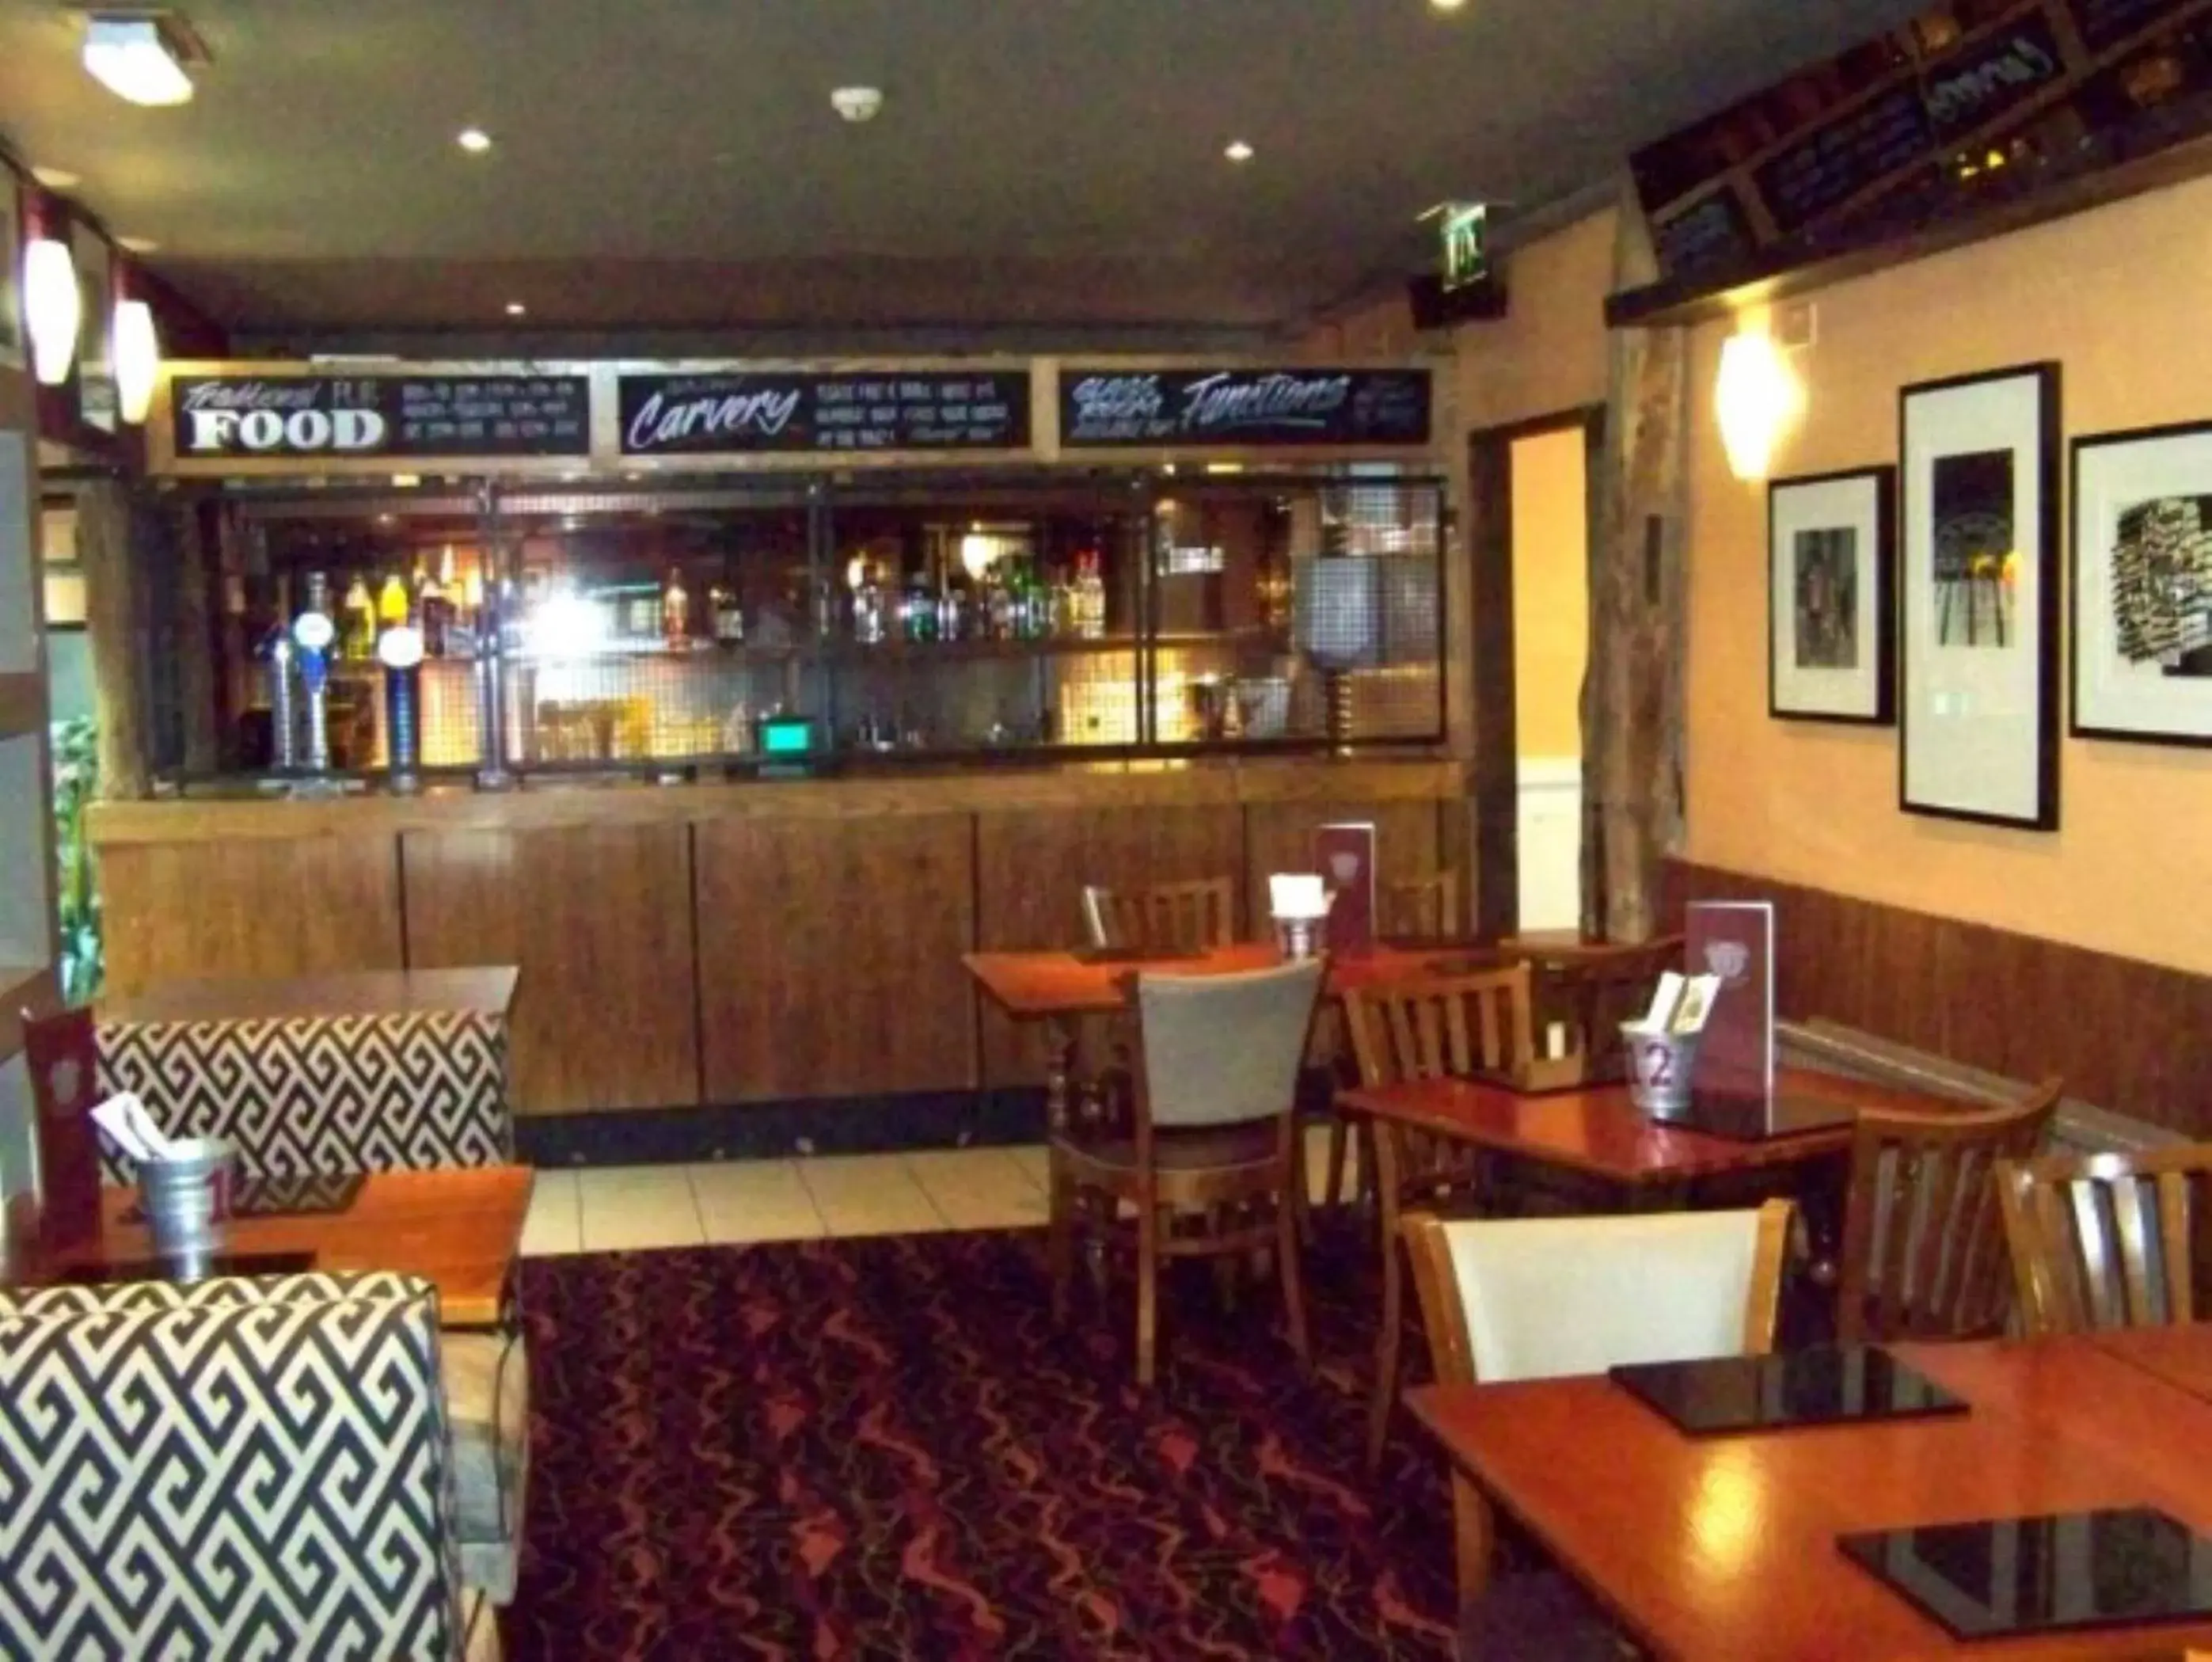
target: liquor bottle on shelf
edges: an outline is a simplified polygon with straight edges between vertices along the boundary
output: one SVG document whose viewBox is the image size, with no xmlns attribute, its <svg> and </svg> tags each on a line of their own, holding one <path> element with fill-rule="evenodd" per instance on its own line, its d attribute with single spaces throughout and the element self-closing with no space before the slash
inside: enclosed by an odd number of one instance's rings
<svg viewBox="0 0 2212 1662">
<path fill-rule="evenodd" d="M 1049 587 L 1049 633 L 1054 639 L 1073 639 L 1079 636 L 1079 588 L 1065 566 L 1054 566 Z"/>
<path fill-rule="evenodd" d="M 854 596 L 853 634 L 856 642 L 868 645 L 881 644 L 885 638 L 888 618 L 886 599 L 871 568 L 866 570 Z"/>
<path fill-rule="evenodd" d="M 380 587 L 376 607 L 376 618 L 380 634 L 394 628 L 406 626 L 410 616 L 410 600 L 407 585 L 396 570 L 387 574 Z"/>
<path fill-rule="evenodd" d="M 688 648 L 690 630 L 690 596 L 684 586 L 680 568 L 672 566 L 662 590 L 660 602 L 660 621 L 663 641 L 671 650 L 680 651 Z"/>
<path fill-rule="evenodd" d="M 939 638 L 939 618 L 936 598 L 930 594 L 925 575 L 918 570 L 910 576 L 901 606 L 902 631 L 905 640 L 913 643 L 932 643 Z"/>
<path fill-rule="evenodd" d="M 727 586 L 715 585 L 710 591 L 711 625 L 714 637 L 719 643 L 727 646 L 741 645 L 744 639 L 744 627 L 742 606 L 734 590 Z"/>
<path fill-rule="evenodd" d="M 935 599 L 938 639 L 945 642 L 956 642 L 961 640 L 966 631 L 965 609 L 961 594 L 947 582 Z"/>
<path fill-rule="evenodd" d="M 426 575 L 419 586 L 417 605 L 424 654 L 431 658 L 444 656 L 447 650 L 447 633 L 453 612 L 444 586 L 435 574 Z"/>
<path fill-rule="evenodd" d="M 1107 634 L 1107 594 L 1097 551 L 1085 552 L 1079 584 L 1081 597 L 1081 634 L 1087 639 L 1104 639 Z"/>
<path fill-rule="evenodd" d="M 377 607 L 363 575 L 357 570 L 351 575 L 342 605 L 343 622 L 341 637 L 343 656 L 349 661 L 374 661 L 378 634 Z"/>
</svg>

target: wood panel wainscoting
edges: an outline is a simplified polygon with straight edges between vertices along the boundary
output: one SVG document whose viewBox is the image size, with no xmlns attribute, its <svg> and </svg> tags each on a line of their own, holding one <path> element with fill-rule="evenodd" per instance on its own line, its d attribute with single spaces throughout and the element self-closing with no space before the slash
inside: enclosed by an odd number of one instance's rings
<svg viewBox="0 0 2212 1662">
<path fill-rule="evenodd" d="M 1778 915 L 1778 1009 L 1787 1019 L 1823 1018 L 2019 1081 L 2062 1076 L 2070 1098 L 2195 1137 L 2212 1138 L 2212 977 L 1814 888 L 1677 861 L 1669 863 L 1669 915 L 1690 900 L 1772 900 Z"/>
<path fill-rule="evenodd" d="M 513 963 L 521 970 L 511 1024 L 511 1088 L 519 1112 L 541 1113 L 696 1105 L 700 1099 L 690 836 L 683 825 L 611 825 L 501 831 L 403 833 L 407 949 L 410 968 Z"/>
<path fill-rule="evenodd" d="M 1337 819 L 1376 823 L 1386 883 L 1468 868 L 1464 771 L 1449 760 L 1408 758 L 1077 769 L 746 784 L 554 789 L 293 801 L 191 801 L 101 804 L 91 815 L 110 945 L 110 991 L 129 995 L 157 982 L 503 963 L 521 970 L 510 1026 L 514 1105 L 522 1116 L 877 1102 L 1036 1085 L 1044 1071 L 1035 1038 L 979 1006 L 961 958 L 976 948 L 1066 947 L 1080 941 L 1080 888 L 1229 876 L 1238 892 L 1241 934 L 1264 922 L 1268 873 L 1310 867 L 1313 829 Z"/>
<path fill-rule="evenodd" d="M 974 940 L 976 890 L 972 820 L 963 814 L 941 814 L 885 822 L 713 820 L 694 826 L 697 899 L 698 989 L 706 1100 L 720 1104 L 972 1088 L 976 1081 L 975 1013 L 965 977 L 945 974 Z"/>
<path fill-rule="evenodd" d="M 102 847 L 96 856 L 104 924 L 106 984 L 112 991 L 132 994 L 164 979 L 270 977 L 405 967 L 398 861 L 391 835 L 366 833 L 291 839 L 198 838 Z"/>
</svg>

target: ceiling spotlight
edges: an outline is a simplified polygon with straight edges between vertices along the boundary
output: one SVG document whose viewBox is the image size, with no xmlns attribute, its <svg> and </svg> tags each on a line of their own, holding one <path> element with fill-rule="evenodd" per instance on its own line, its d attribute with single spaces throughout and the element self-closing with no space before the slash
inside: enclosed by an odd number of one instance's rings
<svg viewBox="0 0 2212 1662">
<path fill-rule="evenodd" d="M 117 246 L 125 252 L 140 256 L 149 255 L 158 251 L 161 246 L 156 240 L 138 236 L 118 236 L 116 240 Z"/>
<path fill-rule="evenodd" d="M 527 308 L 526 303 L 518 301 L 507 302 L 505 308 L 507 316 L 519 318 L 526 315 Z"/>
<path fill-rule="evenodd" d="M 871 121 L 880 113 L 884 101 L 884 94 L 880 88 L 870 86 L 854 86 L 834 89 L 830 96 L 834 110 L 847 122 L 857 125 Z"/>
<path fill-rule="evenodd" d="M 1431 0 L 1431 4 L 1433 9 L 1444 12 L 1453 12 L 1462 9 L 1465 0 Z"/>
<path fill-rule="evenodd" d="M 1254 148 L 1243 139 L 1237 139 L 1231 142 L 1224 149 L 1224 155 L 1230 161 L 1239 164 L 1249 161 L 1256 155 Z"/>
<path fill-rule="evenodd" d="M 70 170 L 49 167 L 36 167 L 32 169 L 32 178 L 43 188 L 58 193 L 65 193 L 74 190 L 82 182 L 81 175 Z"/>
<path fill-rule="evenodd" d="M 481 128 L 471 126 L 461 131 L 457 136 L 456 142 L 464 151 L 472 155 L 481 155 L 489 151 L 493 146 L 493 141 L 489 134 Z"/>
<path fill-rule="evenodd" d="M 206 54 L 181 18 L 172 13 L 136 11 L 90 14 L 82 57 L 87 71 L 124 100 L 144 107 L 172 107 L 190 101 L 195 90 L 185 64 L 206 61 Z"/>
</svg>

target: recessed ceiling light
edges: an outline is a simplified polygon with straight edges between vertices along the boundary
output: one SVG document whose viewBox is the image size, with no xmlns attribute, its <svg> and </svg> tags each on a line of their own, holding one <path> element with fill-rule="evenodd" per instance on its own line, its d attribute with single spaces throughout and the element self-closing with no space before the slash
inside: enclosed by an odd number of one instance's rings
<svg viewBox="0 0 2212 1662">
<path fill-rule="evenodd" d="M 133 236 L 120 236 L 116 239 L 118 246 L 126 252 L 137 255 L 146 255 L 157 252 L 161 246 L 157 240 L 149 238 Z"/>
<path fill-rule="evenodd" d="M 463 150 L 473 155 L 480 155 L 489 151 L 493 146 L 493 141 L 489 134 L 481 128 L 471 126 L 460 131 L 455 141 Z"/>
<path fill-rule="evenodd" d="M 191 100 L 194 88 L 185 64 L 191 58 L 188 43 L 173 35 L 165 18 L 160 15 L 94 13 L 88 18 L 82 59 L 88 72 L 118 97 L 135 105 L 156 107 L 177 106 Z"/>
<path fill-rule="evenodd" d="M 521 317 L 526 314 L 527 309 L 526 304 L 518 301 L 507 302 L 505 308 L 507 314 L 511 317 Z"/>
<path fill-rule="evenodd" d="M 1439 11 L 1450 12 L 1462 9 L 1465 0 L 1431 0 L 1431 8 Z"/>
<path fill-rule="evenodd" d="M 64 192 L 76 189 L 82 182 L 82 175 L 66 169 L 47 167 L 39 167 L 32 168 L 32 176 L 36 182 L 46 190 Z"/>
<path fill-rule="evenodd" d="M 1231 142 L 1225 147 L 1224 155 L 1231 162 L 1243 163 L 1251 161 L 1255 154 L 1253 147 L 1246 141 L 1237 139 Z"/>
</svg>

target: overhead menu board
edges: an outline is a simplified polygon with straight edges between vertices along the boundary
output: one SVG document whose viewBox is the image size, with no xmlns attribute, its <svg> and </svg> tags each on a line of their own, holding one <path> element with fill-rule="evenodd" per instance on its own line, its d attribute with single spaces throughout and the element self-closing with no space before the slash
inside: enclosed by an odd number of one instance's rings
<svg viewBox="0 0 2212 1662">
<path fill-rule="evenodd" d="M 584 457 L 590 453 L 590 380 L 585 375 L 476 374 L 372 377 L 183 375 L 173 383 L 170 409 L 177 460 L 336 458 Z"/>
<path fill-rule="evenodd" d="M 1249 447 L 1426 444 L 1431 433 L 1431 381 L 1427 370 L 1211 368 L 1143 371 L 1070 365 L 1060 371 L 1060 436 L 1064 448 Z"/>
<path fill-rule="evenodd" d="M 2212 0 L 1948 0 L 1893 30 L 1637 152 L 1631 162 L 1666 277 L 1678 279 L 1726 271 L 1778 244 L 1811 245 L 1875 224 L 1893 233 L 1957 214 L 1981 191 L 2013 186 L 2023 167 L 2069 157 L 2142 124 L 2155 137 L 2169 107 L 2212 90 Z"/>
<path fill-rule="evenodd" d="M 879 373 L 715 372 L 623 374 L 618 399 L 622 454 L 629 457 L 729 453 L 844 453 L 1018 450 L 1030 441 L 1030 379 L 1027 371 L 885 371 Z"/>
</svg>

